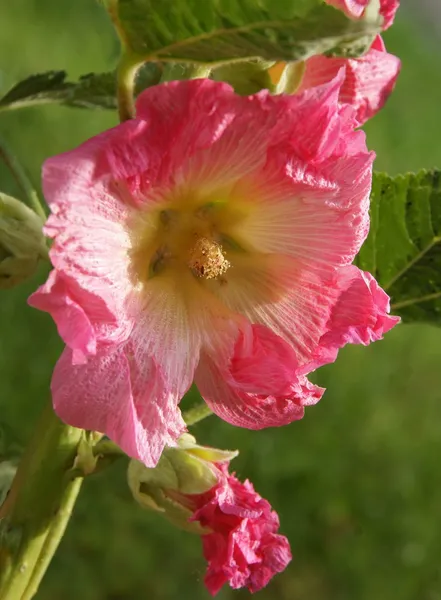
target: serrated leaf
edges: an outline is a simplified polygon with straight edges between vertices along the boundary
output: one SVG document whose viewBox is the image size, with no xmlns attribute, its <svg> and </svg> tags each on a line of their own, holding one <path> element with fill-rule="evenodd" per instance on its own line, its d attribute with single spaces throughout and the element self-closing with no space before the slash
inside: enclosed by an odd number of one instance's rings
<svg viewBox="0 0 441 600">
<path fill-rule="evenodd" d="M 32 75 L 26 79 L 18 83 L 5 94 L 0 100 L 0 107 L 17 108 L 24 104 L 27 105 L 31 102 L 37 104 L 51 102 L 59 102 L 68 95 L 70 90 L 75 85 L 66 81 L 66 71 L 50 71 L 45 73 Z"/>
<path fill-rule="evenodd" d="M 225 62 L 239 59 L 260 58 L 273 61 L 282 60 L 291 61 L 303 59 L 315 54 L 328 53 L 343 55 L 358 55 L 366 49 L 372 38 L 381 28 L 378 20 L 350 20 L 342 12 L 324 4 L 321 0 L 224 0 L 106 0 L 106 4 L 123 42 L 129 51 L 148 60 L 211 62 Z"/>
<path fill-rule="evenodd" d="M 76 82 L 65 81 L 67 76 L 66 71 L 50 71 L 45 73 L 34 75 L 18 83 L 0 99 L 0 110 L 19 108 L 41 104 L 57 103 L 80 108 L 94 108 L 117 109 L 116 92 L 116 76 L 114 72 L 96 74 L 92 73 L 83 76 Z M 161 68 L 159 64 L 147 63 L 139 71 L 137 78 L 137 92 L 158 83 L 161 75 Z"/>
<path fill-rule="evenodd" d="M 436 169 L 415 174 L 409 174 L 392 177 L 379 173 L 374 174 L 371 198 L 371 226 L 369 235 L 358 256 L 357 263 L 360 268 L 371 272 L 391 297 L 392 311 L 401 316 L 405 322 L 426 322 L 441 325 L 441 171 Z"/>
</svg>

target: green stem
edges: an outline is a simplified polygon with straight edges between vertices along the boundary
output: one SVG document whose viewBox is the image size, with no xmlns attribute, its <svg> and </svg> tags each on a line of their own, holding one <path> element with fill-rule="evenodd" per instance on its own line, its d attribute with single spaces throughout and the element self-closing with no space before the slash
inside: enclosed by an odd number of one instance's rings
<svg viewBox="0 0 441 600">
<path fill-rule="evenodd" d="M 117 70 L 117 100 L 119 117 L 121 122 L 131 119 L 135 116 L 135 108 L 134 99 L 136 75 L 139 68 L 145 61 L 138 56 L 134 56 L 128 53 L 122 53 Z"/>
<path fill-rule="evenodd" d="M 211 65 L 201 64 L 192 64 L 169 62 L 164 66 L 161 82 L 173 81 L 174 80 L 183 80 L 203 78 L 208 78 L 212 69 Z"/>
<path fill-rule="evenodd" d="M 45 221 L 47 217 L 46 213 L 40 201 L 37 193 L 32 184 L 28 175 L 4 139 L 0 138 L 0 157 L 4 162 L 10 171 L 24 195 L 30 207 Z"/>
<path fill-rule="evenodd" d="M 83 477 L 78 477 L 71 481 L 65 493 L 59 508 L 54 517 L 50 528 L 28 584 L 21 600 L 31 600 L 37 592 L 40 584 L 55 553 L 66 529 L 83 482 Z"/>
<path fill-rule="evenodd" d="M 191 408 L 183 414 L 183 418 L 186 424 L 189 426 L 193 425 L 213 414 L 211 410 L 205 402 L 201 402 Z"/>
<path fill-rule="evenodd" d="M 47 407 L 25 452 L 20 463 L 8 497 L 0 509 L 1 526 L 0 565 L 0 599 L 5 600 L 28 600 L 33 597 L 48 565 L 62 537 L 82 482 L 82 476 L 72 480 L 68 475 L 76 457 L 78 444 L 84 435 L 84 431 L 63 424 L 55 415 L 51 407 Z"/>
</svg>

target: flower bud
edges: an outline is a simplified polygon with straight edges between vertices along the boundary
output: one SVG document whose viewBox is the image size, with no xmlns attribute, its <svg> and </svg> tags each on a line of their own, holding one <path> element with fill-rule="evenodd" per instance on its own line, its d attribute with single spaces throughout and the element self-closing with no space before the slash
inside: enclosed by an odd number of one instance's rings
<svg viewBox="0 0 441 600">
<path fill-rule="evenodd" d="M 202 535 L 206 530 L 198 523 L 189 521 L 197 507 L 190 496 L 201 494 L 208 491 L 217 484 L 220 473 L 218 465 L 229 461 L 237 455 L 238 451 L 226 451 L 198 445 L 194 437 L 189 434 L 184 434 L 178 441 L 178 446 L 165 449 L 156 467 L 148 468 L 139 461 L 133 460 L 129 463 L 128 474 L 128 483 L 135 499 L 142 507 L 162 512 L 167 519 L 180 528 Z"/>
<path fill-rule="evenodd" d="M 205 584 L 209 592 L 214 596 L 227 583 L 234 589 L 246 587 L 253 593 L 265 587 L 274 575 L 284 570 L 292 558 L 288 540 L 278 533 L 279 521 L 277 514 L 266 500 L 259 495 L 249 481 L 241 482 L 228 470 L 229 462 L 237 453 L 199 446 L 191 435 L 185 434 L 179 439 L 177 448 L 166 448 L 156 468 L 147 468 L 139 461 L 131 461 L 128 473 L 128 480 L 135 499 L 143 506 L 163 513 L 166 518 L 180 528 L 201 535 L 202 546 L 207 565 Z"/>
<path fill-rule="evenodd" d="M 20 201 L 0 192 L 0 289 L 8 289 L 20 283 L 35 273 L 39 258 L 47 256 L 47 249 L 44 235 L 42 231 L 43 221 L 38 215 Z"/>
</svg>

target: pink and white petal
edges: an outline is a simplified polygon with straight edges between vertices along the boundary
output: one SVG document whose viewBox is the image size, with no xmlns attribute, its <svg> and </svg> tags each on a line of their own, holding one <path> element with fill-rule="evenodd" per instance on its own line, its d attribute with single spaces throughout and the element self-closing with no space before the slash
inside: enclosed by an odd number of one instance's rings
<svg viewBox="0 0 441 600">
<path fill-rule="evenodd" d="M 149 467 L 155 467 L 165 445 L 173 445 L 185 428 L 174 393 L 166 387 L 159 371 L 152 359 L 146 360 L 140 369 L 130 364 L 133 359 L 132 355 L 126 356 L 124 346 L 116 349 L 103 346 L 98 349 L 96 356 L 89 358 L 87 364 L 79 365 L 72 365 L 72 351 L 66 348 L 55 367 L 51 387 L 55 411 L 62 420 L 73 426 L 102 432 L 115 442 L 130 456 L 143 462 Z"/>
<path fill-rule="evenodd" d="M 140 95 L 137 103 L 138 117 L 146 120 L 162 139 L 167 139 L 169 144 L 167 158 L 170 168 L 170 194 L 177 185 L 177 192 L 182 195 L 182 187 L 206 195 L 229 185 L 238 177 L 262 166 L 271 129 L 277 123 L 278 117 L 282 117 L 285 100 L 276 101 L 266 93 L 248 97 L 237 96 L 229 85 L 204 79 L 189 81 L 177 81 L 150 88 Z M 259 128 L 254 126 L 259 121 Z"/>
<path fill-rule="evenodd" d="M 88 355 L 96 354 L 96 338 L 94 329 L 84 309 L 72 296 L 67 284 L 60 274 L 54 270 L 50 273 L 47 282 L 28 298 L 29 305 L 49 313 L 56 323 L 59 335 L 72 350 L 74 364 L 85 363 Z"/>
<path fill-rule="evenodd" d="M 261 252 L 288 254 L 298 260 L 305 261 L 316 269 L 331 268 L 352 263 L 367 234 L 369 225 L 368 204 L 371 185 L 371 173 L 373 156 L 360 154 L 342 161 L 328 160 L 318 168 L 296 161 L 286 165 L 281 164 L 284 158 L 274 156 L 261 173 L 256 175 L 254 182 L 241 182 L 241 194 L 253 198 L 253 209 L 248 212 L 240 227 L 230 229 L 230 235 L 246 248 Z"/>
<path fill-rule="evenodd" d="M 190 386 L 193 378 L 193 373 L 185 371 L 184 357 L 174 354 L 170 359 L 167 365 L 158 365 L 154 357 L 148 355 L 135 337 L 125 350 L 128 361 L 134 408 L 137 420 L 136 437 L 136 446 L 138 450 L 140 460 L 149 467 L 156 465 L 165 446 L 175 446 L 178 438 L 187 430 L 178 406 L 179 402 Z M 169 369 L 169 373 L 163 373 L 160 368 L 164 366 Z M 174 372 L 175 378 L 171 377 L 170 372 Z"/>
<path fill-rule="evenodd" d="M 105 305 L 111 319 L 106 325 L 108 329 L 121 327 L 127 319 L 124 308 L 129 293 L 133 286 L 130 280 L 128 251 L 131 243 L 125 224 L 127 217 L 133 209 L 125 204 L 96 174 L 96 163 L 105 150 L 105 143 L 116 135 L 113 129 L 108 135 L 104 134 L 73 151 L 50 159 L 44 164 L 43 183 L 46 196 L 53 212 L 47 222 L 45 232 L 56 239 L 50 251 L 51 260 L 54 266 L 72 286 L 76 286 L 76 295 L 87 294 L 100 298 L 100 303 Z M 93 324 L 95 314 L 91 307 L 90 317 Z"/>
<path fill-rule="evenodd" d="M 367 234 L 369 221 L 368 212 L 374 154 L 367 151 L 363 132 L 354 131 L 349 107 L 341 109 L 338 104 L 338 95 L 341 79 L 340 75 L 329 84 L 298 96 L 290 96 L 292 103 L 283 120 L 285 129 L 279 129 L 277 142 L 269 148 L 264 168 L 240 180 L 231 192 L 231 198 L 243 203 L 245 216 L 237 227 L 232 226 L 228 233 L 247 249 L 263 252 L 290 254 L 297 259 L 332 268 L 352 262 Z M 310 149 L 305 151 L 302 131 L 306 121 L 310 123 L 316 139 L 310 141 Z M 324 107 L 314 108 L 317 97 L 324 98 Z M 323 137 L 327 122 L 333 131 Z M 303 119 L 302 125 L 297 124 L 298 119 Z M 307 104 L 309 99 L 312 103 L 312 108 Z"/>
<path fill-rule="evenodd" d="M 262 324 L 284 339 L 293 349 L 300 365 L 309 363 L 330 318 L 330 311 L 338 299 L 339 291 L 333 283 L 334 271 L 324 277 L 307 264 L 303 266 L 300 260 L 276 254 L 272 255 L 246 255 L 235 258 L 233 266 L 225 275 L 225 282 L 211 282 L 211 288 L 221 301 L 233 311 L 243 315 L 252 323 Z"/>
<path fill-rule="evenodd" d="M 283 101 L 286 105 L 284 114 L 273 134 L 273 149 L 278 149 L 285 140 L 290 143 L 290 154 L 294 154 L 307 163 L 316 161 L 321 162 L 335 154 L 335 150 L 343 135 L 347 135 L 355 123 L 348 113 L 343 121 L 338 114 L 339 93 L 345 77 L 344 69 L 340 69 L 334 78 L 324 84 L 305 90 L 300 94 L 282 96 Z"/>
<path fill-rule="evenodd" d="M 94 137 L 72 150 L 52 157 L 44 162 L 42 177 L 44 194 L 53 214 L 68 214 L 72 221 L 84 226 L 88 218 L 100 218 L 106 221 L 120 222 L 125 216 L 127 196 L 121 197 L 111 189 L 113 182 L 125 181 L 154 166 L 154 175 L 159 168 L 160 156 L 156 165 L 152 165 L 152 157 L 146 154 L 143 140 L 147 126 L 143 121 L 132 120 L 121 124 Z"/>
<path fill-rule="evenodd" d="M 196 281 L 188 270 L 181 272 L 177 270 L 152 278 L 146 285 L 142 296 L 143 302 L 136 325 L 131 334 L 130 351 L 131 360 L 130 365 L 139 365 L 139 370 L 147 358 L 152 356 L 163 378 L 165 387 L 174 391 L 178 402 L 192 384 L 202 348 L 209 354 L 222 358 L 225 362 L 231 354 L 238 333 L 238 322 L 243 322 L 244 318 L 236 318 L 229 309 L 223 306 Z"/>
<path fill-rule="evenodd" d="M 256 430 L 268 427 L 278 427 L 300 419 L 304 416 L 304 407 L 316 403 L 321 397 L 324 390 L 310 383 L 304 376 L 300 376 L 292 384 L 289 393 L 282 396 L 262 395 L 248 393 L 230 385 L 223 377 L 223 373 L 210 358 L 203 356 L 195 374 L 195 382 L 202 396 L 214 413 L 224 420 L 234 425 Z"/>
<path fill-rule="evenodd" d="M 389 315 L 390 305 L 389 298 L 369 272 L 362 271 L 355 266 L 351 265 L 340 270 L 337 275 L 335 285 L 339 291 L 339 297 L 332 310 L 326 327 L 326 331 L 321 338 L 313 360 L 314 368 L 321 365 L 334 361 L 340 348 L 349 343 L 368 345 L 372 342 L 382 339 L 383 335 L 391 329 L 400 321 L 399 317 Z"/>
</svg>

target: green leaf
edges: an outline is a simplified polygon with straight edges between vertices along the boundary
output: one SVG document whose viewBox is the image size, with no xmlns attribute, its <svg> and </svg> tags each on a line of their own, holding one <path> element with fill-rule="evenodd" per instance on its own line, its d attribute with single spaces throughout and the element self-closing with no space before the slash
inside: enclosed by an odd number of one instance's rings
<svg viewBox="0 0 441 600">
<path fill-rule="evenodd" d="M 303 59 L 315 54 L 328 53 L 343 55 L 360 55 L 380 29 L 378 16 L 364 20 L 350 20 L 340 11 L 328 6 L 321 0 L 106 0 L 105 3 L 127 50 L 148 60 L 211 62 L 226 62 L 239 59 L 257 58 L 292 61 Z"/>
<path fill-rule="evenodd" d="M 392 311 L 399 314 L 405 322 L 426 322 L 441 325 L 441 171 L 436 169 L 412 174 L 400 175 L 393 178 L 381 173 L 374 174 L 371 198 L 371 226 L 369 235 L 358 256 L 357 263 L 359 267 L 372 273 L 391 297 Z"/>
<path fill-rule="evenodd" d="M 97 74 L 88 74 L 83 76 L 76 82 L 65 81 L 67 76 L 66 71 L 51 71 L 41 74 L 33 75 L 17 84 L 0 99 L 0 110 L 20 108 L 34 105 L 55 103 L 82 108 L 96 108 L 117 109 L 116 92 L 116 76 L 114 72 Z M 159 82 L 162 70 L 159 64 L 147 63 L 140 69 L 137 78 L 137 92 Z"/>
</svg>

